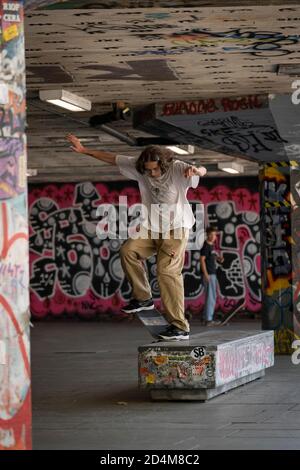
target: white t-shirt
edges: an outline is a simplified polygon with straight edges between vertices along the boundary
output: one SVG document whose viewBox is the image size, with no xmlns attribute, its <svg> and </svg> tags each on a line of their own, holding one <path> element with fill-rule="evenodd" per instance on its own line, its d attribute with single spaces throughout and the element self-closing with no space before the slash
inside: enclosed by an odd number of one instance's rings
<svg viewBox="0 0 300 470">
<path fill-rule="evenodd" d="M 145 174 L 141 174 L 137 171 L 135 166 L 137 158 L 120 155 L 116 156 L 116 163 L 121 173 L 125 176 L 138 182 L 142 201 L 143 208 L 141 224 L 144 228 L 157 232 L 165 232 L 174 229 L 184 227 L 189 229 L 194 225 L 195 221 L 194 215 L 186 196 L 189 187 L 197 187 L 199 180 L 199 176 L 185 177 L 184 172 L 190 165 L 179 160 L 172 160 L 168 167 L 167 171 L 159 178 L 152 178 Z"/>
</svg>

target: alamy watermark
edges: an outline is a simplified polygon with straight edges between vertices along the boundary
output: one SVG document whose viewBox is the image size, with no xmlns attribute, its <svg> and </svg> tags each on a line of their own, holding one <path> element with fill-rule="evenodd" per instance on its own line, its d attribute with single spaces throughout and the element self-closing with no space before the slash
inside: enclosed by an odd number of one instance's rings
<svg viewBox="0 0 300 470">
<path fill-rule="evenodd" d="M 294 340 L 292 344 L 292 349 L 296 349 L 295 350 L 291 357 L 292 363 L 295 365 L 299 365 L 300 363 L 300 339 L 296 339 L 298 340 Z"/>
<path fill-rule="evenodd" d="M 167 239 L 181 239 L 183 235 L 183 231 L 182 227 L 190 226 L 192 221 L 192 210 L 189 203 L 180 208 L 177 204 L 151 204 L 150 209 L 142 203 L 138 203 L 128 206 L 127 196 L 120 196 L 118 204 L 100 204 L 97 208 L 96 214 L 100 219 L 96 227 L 96 233 L 98 238 L 102 240 L 109 239 L 114 239 L 125 240 L 128 238 L 138 239 L 136 238 Z M 193 213 L 195 220 L 193 227 L 189 231 L 189 238 L 187 246 L 187 250 L 198 250 L 202 247 L 204 240 L 204 205 L 200 203 L 195 203 Z"/>
<path fill-rule="evenodd" d="M 291 99 L 293 104 L 298 105 L 300 102 L 300 80 L 296 80 L 292 83 L 291 87 L 296 90 L 292 93 L 292 95 Z"/>
</svg>

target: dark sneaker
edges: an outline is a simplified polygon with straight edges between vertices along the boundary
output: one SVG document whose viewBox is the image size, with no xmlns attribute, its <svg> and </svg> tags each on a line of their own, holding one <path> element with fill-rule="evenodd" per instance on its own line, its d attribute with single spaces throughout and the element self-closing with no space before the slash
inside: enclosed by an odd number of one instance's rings
<svg viewBox="0 0 300 470">
<path fill-rule="evenodd" d="M 152 299 L 151 299 L 144 301 L 137 301 L 136 299 L 132 299 L 128 305 L 123 307 L 121 310 L 126 313 L 133 313 L 138 312 L 144 310 L 150 310 L 155 308 L 153 307 L 155 307 Z"/>
<path fill-rule="evenodd" d="M 170 327 L 166 329 L 166 331 L 160 334 L 159 337 L 160 338 L 167 340 L 188 340 L 189 338 L 189 332 L 187 332 L 176 327 L 172 325 Z"/>
</svg>

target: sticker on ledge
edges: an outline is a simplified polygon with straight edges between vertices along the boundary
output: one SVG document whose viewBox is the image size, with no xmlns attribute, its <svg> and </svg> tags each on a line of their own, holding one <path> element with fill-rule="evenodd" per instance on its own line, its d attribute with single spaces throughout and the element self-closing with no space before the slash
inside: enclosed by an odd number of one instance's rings
<svg viewBox="0 0 300 470">
<path fill-rule="evenodd" d="M 197 359 L 201 358 L 206 355 L 206 351 L 204 347 L 195 347 L 191 352 L 191 356 L 193 359 Z"/>
</svg>

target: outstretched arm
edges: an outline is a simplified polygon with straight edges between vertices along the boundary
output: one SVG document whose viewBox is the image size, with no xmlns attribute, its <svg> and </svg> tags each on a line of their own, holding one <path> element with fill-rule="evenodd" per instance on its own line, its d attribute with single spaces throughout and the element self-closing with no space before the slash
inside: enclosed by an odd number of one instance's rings
<svg viewBox="0 0 300 470">
<path fill-rule="evenodd" d="M 200 177 L 204 176 L 207 172 L 206 168 L 201 166 L 202 167 L 198 167 L 191 165 L 191 166 L 185 169 L 184 174 L 185 177 L 188 178 L 192 176 L 200 176 Z"/>
<path fill-rule="evenodd" d="M 116 155 L 110 152 L 103 151 L 99 150 L 95 150 L 89 149 L 83 146 L 78 138 L 72 134 L 67 134 L 66 138 L 72 145 L 71 144 L 71 149 L 76 152 L 91 156 L 92 157 L 105 162 L 111 165 L 116 165 Z"/>
</svg>

